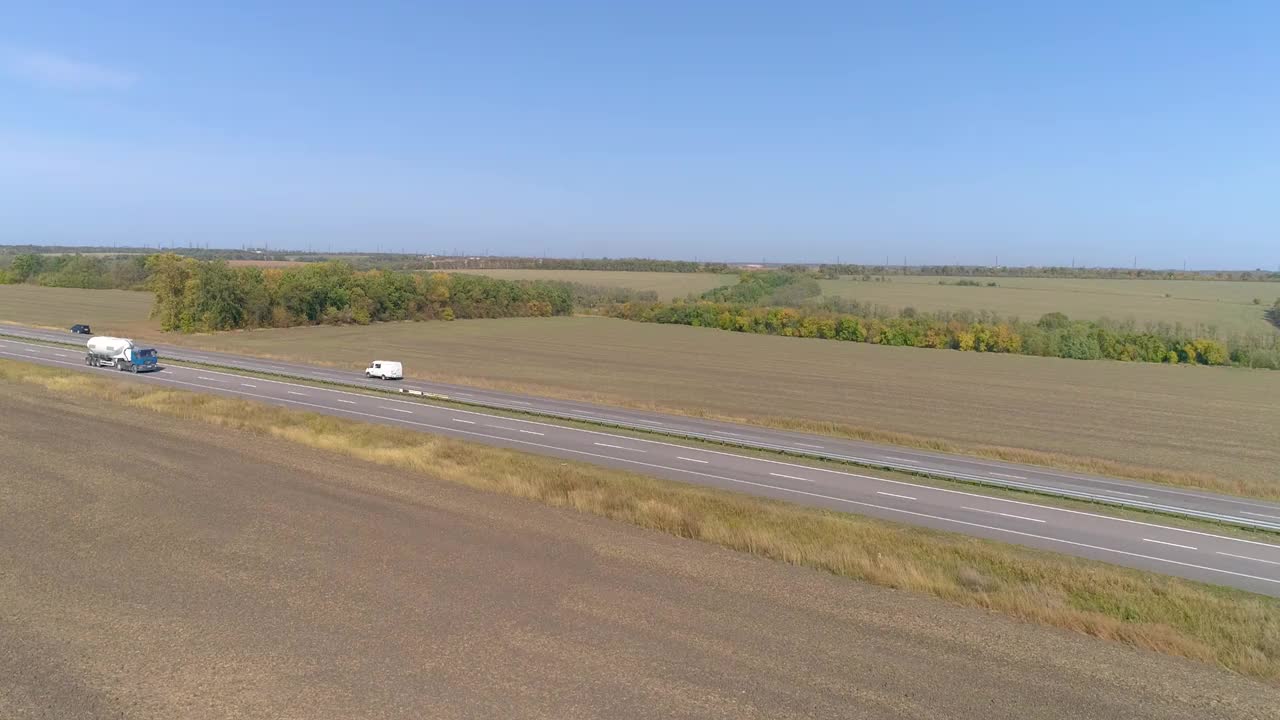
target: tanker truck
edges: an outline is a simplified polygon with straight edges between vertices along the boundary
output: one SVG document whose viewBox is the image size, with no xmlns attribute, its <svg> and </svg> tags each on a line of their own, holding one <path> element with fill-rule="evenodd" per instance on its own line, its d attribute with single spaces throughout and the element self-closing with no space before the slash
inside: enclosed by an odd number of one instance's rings
<svg viewBox="0 0 1280 720">
<path fill-rule="evenodd" d="M 86 365 L 93 367 L 109 367 L 114 366 L 117 370 L 134 372 L 158 370 L 158 356 L 155 349 L 138 347 L 131 339 L 99 336 L 90 339 L 87 343 Z"/>
</svg>

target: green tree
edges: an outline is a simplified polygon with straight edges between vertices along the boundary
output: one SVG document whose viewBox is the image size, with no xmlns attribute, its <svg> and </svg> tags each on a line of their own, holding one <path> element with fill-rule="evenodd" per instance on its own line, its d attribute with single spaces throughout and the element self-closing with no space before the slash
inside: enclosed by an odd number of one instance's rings
<svg viewBox="0 0 1280 720">
<path fill-rule="evenodd" d="M 42 272 L 45 265 L 44 256 L 32 253 L 16 255 L 10 267 L 10 272 L 18 283 L 26 282 L 34 278 Z"/>
<path fill-rule="evenodd" d="M 199 261 L 189 258 L 183 258 L 173 253 L 161 253 L 147 257 L 146 266 L 150 276 L 149 283 L 156 297 L 151 313 L 152 317 L 159 319 L 163 330 L 181 330 L 185 307 L 187 283 L 193 278 Z"/>
</svg>

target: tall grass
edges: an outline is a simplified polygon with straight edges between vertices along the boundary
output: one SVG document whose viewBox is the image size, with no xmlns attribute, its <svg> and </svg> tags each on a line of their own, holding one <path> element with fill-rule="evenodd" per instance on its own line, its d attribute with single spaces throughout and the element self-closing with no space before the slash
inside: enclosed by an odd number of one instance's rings
<svg viewBox="0 0 1280 720">
<path fill-rule="evenodd" d="M 0 360 L 0 384 L 7 393 L 25 385 L 45 388 L 77 400 L 86 398 L 291 441 L 304 447 L 337 453 L 437 479 L 587 513 L 892 588 L 928 594 L 959 605 L 985 609 L 1026 621 L 1065 629 L 1150 650 L 1215 664 L 1273 683 L 1280 682 L 1280 600 L 1257 595 L 979 539 L 648 478 L 634 474 L 492 448 L 431 435 L 231 399 L 172 390 Z"/>
</svg>

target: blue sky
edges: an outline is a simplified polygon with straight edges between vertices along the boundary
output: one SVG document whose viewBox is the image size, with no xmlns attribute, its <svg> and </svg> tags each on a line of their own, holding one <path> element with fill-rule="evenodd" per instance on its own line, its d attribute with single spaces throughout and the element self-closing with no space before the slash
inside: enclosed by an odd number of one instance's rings
<svg viewBox="0 0 1280 720">
<path fill-rule="evenodd" d="M 255 245 L 527 254 L 876 262 L 977 262 L 1128 265 L 1273 268 L 1280 264 L 1280 7 L 1269 2 L 980 3 L 942 2 L 547 2 L 269 3 L 14 3 L 0 20 L 0 242 Z"/>
</svg>

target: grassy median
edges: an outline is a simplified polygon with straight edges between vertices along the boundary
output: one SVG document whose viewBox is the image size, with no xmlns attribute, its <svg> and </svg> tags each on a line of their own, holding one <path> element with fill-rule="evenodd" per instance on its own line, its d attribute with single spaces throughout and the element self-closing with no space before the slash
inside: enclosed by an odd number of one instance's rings
<svg viewBox="0 0 1280 720">
<path fill-rule="evenodd" d="M 636 474 L 519 453 L 430 435 L 197 393 L 154 388 L 122 380 L 0 360 L 0 381 L 9 393 L 25 385 L 289 440 L 310 448 L 331 451 L 434 478 L 568 508 L 884 586 L 928 594 L 962 605 L 983 608 L 1017 618 L 1222 666 L 1273 683 L 1280 682 L 1280 600 L 1000 543 L 644 477 Z"/>
</svg>

